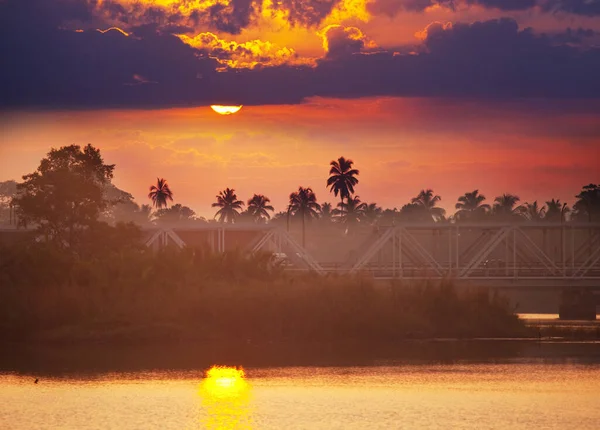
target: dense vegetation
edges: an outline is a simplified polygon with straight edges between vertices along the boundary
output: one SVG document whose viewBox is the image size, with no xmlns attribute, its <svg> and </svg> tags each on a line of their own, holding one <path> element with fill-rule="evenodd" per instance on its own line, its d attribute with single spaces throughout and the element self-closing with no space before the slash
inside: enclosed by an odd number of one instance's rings
<svg viewBox="0 0 600 430">
<path fill-rule="evenodd" d="M 422 285 L 381 284 L 356 276 L 317 277 L 310 274 L 292 276 L 283 272 L 270 255 L 214 254 L 205 249 L 165 249 L 156 253 L 142 246 L 140 225 L 156 220 L 199 222 L 192 210 L 179 204 L 167 207 L 174 195 L 166 181 L 158 177 L 148 196 L 156 210 L 147 205 L 138 206 L 131 195 L 110 184 L 115 166 L 104 163 L 98 148 L 73 145 L 51 150 L 34 173 L 24 176 L 22 183 L 8 182 L 1 187 L 0 209 L 31 229 L 17 242 L 0 244 L 0 338 L 7 340 L 152 340 L 179 339 L 296 340 L 391 340 L 416 337 L 471 337 L 518 336 L 527 331 L 501 298 L 484 290 L 456 290 L 450 282 Z M 221 222 L 301 221 L 303 231 L 309 218 L 350 228 L 357 224 L 387 223 L 386 213 L 405 221 L 447 222 L 444 211 L 435 205 L 441 199 L 430 190 L 424 190 L 400 211 L 382 211 L 376 204 L 366 205 L 354 194 L 359 172 L 350 160 L 342 158 L 332 162 L 327 184 L 340 201 L 336 210 L 329 204 L 319 204 L 312 189 L 303 187 L 290 194 L 290 204 L 284 213 L 270 219 L 273 209 L 267 196 L 256 194 L 248 201 L 248 211 L 241 212 L 244 204 L 229 187 L 220 193 L 214 206 Z M 544 212 L 537 205 L 517 206 L 518 198 L 509 194 L 497 198 L 493 208 L 483 203 L 484 198 L 475 191 L 460 198 L 454 221 L 494 219 L 565 219 L 566 207 L 553 199 Z M 598 213 L 599 186 L 589 185 L 579 195 L 572 217 L 593 221 Z"/>
<path fill-rule="evenodd" d="M 458 291 L 449 283 L 414 286 L 395 283 L 376 285 L 366 278 L 341 276 L 319 277 L 308 274 L 289 276 L 272 263 L 269 255 L 242 256 L 236 253 L 215 254 L 199 249 L 166 249 L 158 254 L 139 248 L 123 239 L 135 236 L 135 230 L 119 225 L 109 236 L 105 229 L 88 250 L 85 257 L 71 255 L 47 244 L 23 243 L 0 251 L 0 335 L 5 340 L 91 341 L 194 340 L 228 339 L 234 341 L 292 340 L 296 341 L 321 340 L 392 340 L 408 338 L 447 337 L 513 336 L 523 334 L 524 328 L 502 299 L 485 291 Z M 107 241 L 118 237 L 122 240 L 108 248 Z"/>
</svg>

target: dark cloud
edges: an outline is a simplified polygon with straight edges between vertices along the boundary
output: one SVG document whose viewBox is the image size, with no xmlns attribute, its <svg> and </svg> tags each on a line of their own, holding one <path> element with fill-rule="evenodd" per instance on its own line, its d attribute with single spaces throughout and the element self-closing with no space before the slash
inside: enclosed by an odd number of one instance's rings
<svg viewBox="0 0 600 430">
<path fill-rule="evenodd" d="M 188 45 L 155 24 L 135 27 L 129 37 L 117 30 L 76 32 L 53 27 L 32 25 L 28 19 L 33 12 L 27 8 L 15 8 L 11 0 L 0 4 L 0 36 L 2 40 L 2 58 L 7 60 L 0 70 L 0 106 L 7 107 L 161 107 L 178 105 L 296 103 L 312 96 L 352 98 L 366 96 L 416 96 L 493 98 L 504 97 L 545 97 L 600 98 L 600 48 L 583 49 L 575 43 L 577 38 L 588 37 L 588 30 L 574 30 L 562 36 L 570 38 L 567 44 L 553 36 L 537 35 L 531 29 L 520 30 L 516 22 L 509 19 L 450 25 L 432 24 L 427 29 L 421 52 L 411 55 L 401 55 L 391 52 L 373 52 L 368 47 L 368 39 L 355 27 L 330 27 L 326 33 L 328 53 L 315 67 L 289 65 L 219 72 L 224 65 L 203 52 Z M 74 2 L 64 2 L 62 7 L 75 19 L 87 19 Z M 218 53 L 222 60 L 240 53 L 223 51 Z"/>
<path fill-rule="evenodd" d="M 338 85 L 334 95 L 343 96 L 343 92 L 351 92 L 355 95 L 378 94 L 429 96 L 516 97 L 600 97 L 600 50 L 596 48 L 585 50 L 563 45 L 557 46 L 545 35 L 536 35 L 529 29 L 519 30 L 517 23 L 510 19 L 500 19 L 470 24 L 459 24 L 449 27 L 435 27 L 428 33 L 424 43 L 428 52 L 419 55 L 395 56 L 388 53 L 365 56 L 354 56 L 333 66 L 339 73 L 344 70 L 344 79 L 336 82 L 344 82 L 344 87 Z M 319 73 L 327 73 L 324 66 Z"/>
<path fill-rule="evenodd" d="M 418 12 L 422 12 L 426 9 L 433 6 L 438 5 L 450 8 L 454 8 L 455 2 L 458 0 L 376 0 L 367 4 L 367 10 L 375 15 L 386 15 L 392 17 L 401 11 Z"/>
<path fill-rule="evenodd" d="M 330 26 L 326 30 L 323 36 L 326 42 L 325 45 L 327 49 L 326 56 L 328 59 L 340 58 L 361 52 L 365 47 L 366 39 L 362 32 L 356 27 Z"/>
<path fill-rule="evenodd" d="M 539 6 L 541 10 L 548 12 L 560 12 L 588 16 L 595 16 L 600 15 L 600 0 L 376 0 L 368 4 L 368 10 L 375 15 L 384 15 L 393 16 L 402 11 L 422 12 L 429 7 L 437 5 L 453 9 L 459 4 L 476 5 L 491 9 L 496 9 L 502 11 L 522 11 L 534 8 Z"/>
<path fill-rule="evenodd" d="M 476 4 L 487 8 L 491 8 L 505 11 L 524 10 L 530 9 L 536 5 L 537 0 L 467 0 L 467 4 Z"/>
<path fill-rule="evenodd" d="M 544 10 L 555 12 L 563 12 L 580 15 L 589 16 L 596 16 L 600 15 L 600 0 L 541 0 L 541 5 Z"/>
<path fill-rule="evenodd" d="M 326 16 L 331 12 L 333 8 L 341 2 L 341 0 L 277 0 L 273 2 L 273 8 L 281 10 L 285 10 L 289 12 L 289 19 L 290 23 L 313 27 L 321 23 Z"/>
</svg>

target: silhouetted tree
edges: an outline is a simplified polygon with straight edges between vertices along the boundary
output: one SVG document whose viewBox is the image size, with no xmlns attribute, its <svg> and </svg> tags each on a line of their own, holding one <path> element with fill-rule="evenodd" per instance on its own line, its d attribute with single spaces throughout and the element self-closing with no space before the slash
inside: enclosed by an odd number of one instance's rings
<svg viewBox="0 0 600 430">
<path fill-rule="evenodd" d="M 310 187 L 305 188 L 299 187 L 298 191 L 291 193 L 289 197 L 289 206 L 288 212 L 289 214 L 301 217 L 302 223 L 302 246 L 305 247 L 305 222 L 306 218 L 317 218 L 321 209 L 320 205 L 317 203 L 316 196 Z"/>
<path fill-rule="evenodd" d="M 217 202 L 212 204 L 212 207 L 216 207 L 221 208 L 215 213 L 215 218 L 218 217 L 220 222 L 226 222 L 233 223 L 235 219 L 239 216 L 241 209 L 245 202 L 238 200 L 234 189 L 227 188 L 216 196 Z"/>
<path fill-rule="evenodd" d="M 168 204 L 168 201 L 173 201 L 173 194 L 169 187 L 166 180 L 162 178 L 157 178 L 157 182 L 156 185 L 152 185 L 149 192 L 148 197 L 152 202 L 153 206 L 159 209 L 166 208 Z"/>
<path fill-rule="evenodd" d="M 195 212 L 190 208 L 186 206 L 182 206 L 181 204 L 175 204 L 169 208 L 165 208 L 158 210 L 155 214 L 156 219 L 160 222 L 171 223 L 188 222 L 197 220 Z"/>
<path fill-rule="evenodd" d="M 247 210 L 249 214 L 256 222 L 260 223 L 265 222 L 270 219 L 270 215 L 268 211 L 274 212 L 273 206 L 269 205 L 270 199 L 263 195 L 259 195 L 255 194 L 252 198 L 248 200 Z"/>
<path fill-rule="evenodd" d="M 76 238 L 81 232 L 97 221 L 101 212 L 105 210 L 109 203 L 104 196 L 104 189 L 113 177 L 114 165 L 105 165 L 99 150 L 88 144 L 82 149 L 78 144 L 51 150 L 35 172 L 23 177 L 24 182 L 17 185 L 17 194 L 13 199 L 20 220 L 28 224 L 33 223 L 50 239 L 60 246 L 73 246 Z"/>
<path fill-rule="evenodd" d="M 331 221 L 332 215 L 333 215 L 333 211 L 332 204 L 328 202 L 326 202 L 322 204 L 321 203 L 321 207 L 320 218 L 329 221 Z"/>
<path fill-rule="evenodd" d="M 441 196 L 435 195 L 432 189 L 428 189 L 426 190 L 421 190 L 418 196 L 412 199 L 411 203 L 423 208 L 430 218 L 436 221 L 443 219 L 446 211 L 442 208 L 436 207 L 436 204 L 441 200 Z"/>
<path fill-rule="evenodd" d="M 493 215 L 498 218 L 505 220 L 510 220 L 520 216 L 522 212 L 522 207 L 516 204 L 521 200 L 518 196 L 506 193 L 502 195 L 495 198 L 495 202 L 492 211 Z"/>
<path fill-rule="evenodd" d="M 352 226 L 360 222 L 364 216 L 367 205 L 360 200 L 359 196 L 353 196 L 355 197 L 348 198 L 346 202 L 341 202 L 337 204 L 339 209 L 335 209 L 331 212 L 337 216 L 342 223 L 346 224 L 347 230 Z"/>
<path fill-rule="evenodd" d="M 329 187 L 330 191 L 334 193 L 334 196 L 340 196 L 341 203 L 343 203 L 344 199 L 349 199 L 354 192 L 354 186 L 358 184 L 359 180 L 355 177 L 359 175 L 359 171 L 352 168 L 353 162 L 352 160 L 341 157 L 330 162 L 331 167 L 327 181 L 327 187 Z"/>
<path fill-rule="evenodd" d="M 541 221 L 544 219 L 546 211 L 546 206 L 539 207 L 538 202 L 534 201 L 533 203 L 525 203 L 522 207 L 521 205 L 520 213 L 523 217 L 530 221 Z"/>
<path fill-rule="evenodd" d="M 600 221 L 600 185 L 590 184 L 583 187 L 582 191 L 576 196 L 577 200 L 573 207 L 576 217 L 581 220 L 587 219 L 588 222 Z"/>
<path fill-rule="evenodd" d="M 457 210 L 454 217 L 458 220 L 473 219 L 480 219 L 492 208 L 487 204 L 483 204 L 486 198 L 484 195 L 480 194 L 478 190 L 473 190 L 475 191 L 465 193 L 464 195 L 459 197 L 455 207 Z"/>
<path fill-rule="evenodd" d="M 366 205 L 364 209 L 364 217 L 367 222 L 372 225 L 374 224 L 378 221 L 382 214 L 382 208 L 380 207 L 375 203 L 366 204 Z"/>
<path fill-rule="evenodd" d="M 570 210 L 566 203 L 561 203 L 559 199 L 553 199 L 546 202 L 547 211 L 544 217 L 546 221 L 560 222 L 564 222 L 566 215 Z"/>
</svg>

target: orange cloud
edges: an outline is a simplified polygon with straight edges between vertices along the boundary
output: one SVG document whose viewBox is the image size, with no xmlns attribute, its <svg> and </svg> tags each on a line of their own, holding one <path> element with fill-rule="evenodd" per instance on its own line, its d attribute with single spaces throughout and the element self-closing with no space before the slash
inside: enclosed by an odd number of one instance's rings
<svg viewBox="0 0 600 430">
<path fill-rule="evenodd" d="M 423 41 L 427 39 L 428 35 L 437 32 L 452 29 L 452 23 L 450 22 L 443 23 L 438 21 L 436 21 L 429 24 L 423 29 L 415 33 L 416 38 Z"/>
<path fill-rule="evenodd" d="M 214 58 L 222 64 L 232 68 L 253 68 L 258 65 L 269 66 L 275 66 L 285 64 L 312 64 L 315 60 L 308 58 L 302 58 L 298 56 L 294 49 L 278 46 L 268 41 L 254 40 L 239 43 L 234 41 L 227 41 L 220 38 L 215 34 L 210 32 L 205 32 L 192 37 L 185 35 L 177 35 L 182 41 L 198 49 L 202 49 L 208 51 L 210 56 Z"/>
</svg>

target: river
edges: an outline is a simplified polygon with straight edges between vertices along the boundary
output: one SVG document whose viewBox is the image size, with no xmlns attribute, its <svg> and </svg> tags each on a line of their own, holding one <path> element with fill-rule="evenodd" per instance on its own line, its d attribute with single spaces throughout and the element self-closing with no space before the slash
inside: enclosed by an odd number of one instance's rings
<svg viewBox="0 0 600 430">
<path fill-rule="evenodd" d="M 245 365 L 246 378 L 217 380 L 216 385 L 206 385 L 210 379 L 203 376 L 207 366 L 167 369 L 124 370 L 111 360 L 102 368 L 44 371 L 30 367 L 12 370 L 5 364 L 0 371 L 0 421 L 2 429 L 339 429 L 399 429 L 403 428 L 476 429 L 597 429 L 600 422 L 600 344 L 593 342 L 502 341 L 470 342 L 477 352 L 467 354 L 471 347 L 456 348 L 455 342 L 438 342 L 433 353 L 402 355 L 402 346 L 390 359 L 362 358 L 360 365 L 265 365 Z M 436 359 L 436 351 L 451 349 L 454 353 Z"/>
</svg>

